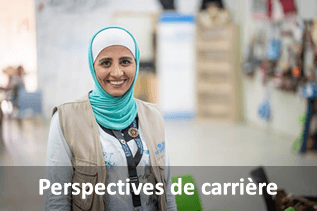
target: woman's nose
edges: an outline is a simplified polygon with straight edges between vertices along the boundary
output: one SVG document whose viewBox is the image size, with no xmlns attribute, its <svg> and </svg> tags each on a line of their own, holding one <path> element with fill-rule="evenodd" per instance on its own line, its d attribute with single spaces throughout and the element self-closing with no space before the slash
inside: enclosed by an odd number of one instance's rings
<svg viewBox="0 0 317 211">
<path fill-rule="evenodd" d="M 123 72 L 120 67 L 119 65 L 114 65 L 112 70 L 110 74 L 110 76 L 117 77 L 115 78 L 120 78 L 123 74 Z"/>
</svg>

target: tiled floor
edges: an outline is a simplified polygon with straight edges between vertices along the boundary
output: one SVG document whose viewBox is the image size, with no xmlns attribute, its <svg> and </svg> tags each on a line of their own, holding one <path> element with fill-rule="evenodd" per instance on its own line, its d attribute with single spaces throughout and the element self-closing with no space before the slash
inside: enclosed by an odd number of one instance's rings
<svg viewBox="0 0 317 211">
<path fill-rule="evenodd" d="M 314 154 L 303 156 L 293 154 L 291 150 L 294 141 L 297 137 L 288 136 L 243 125 L 230 125 L 206 123 L 202 123 L 194 121 L 179 121 L 175 120 L 166 122 L 166 128 L 169 146 L 171 165 L 208 166 L 255 166 L 259 165 L 278 166 L 317 166 L 317 156 Z"/>
<path fill-rule="evenodd" d="M 250 127 L 243 125 L 225 125 L 182 120 L 170 120 L 166 122 L 166 129 L 168 140 L 168 148 L 170 156 L 170 162 L 171 166 L 256 166 L 260 165 L 269 166 L 317 166 L 317 156 L 313 154 L 304 156 L 300 155 L 296 155 L 291 152 L 292 144 L 296 137 L 291 137 Z M 45 166 L 46 146 L 49 128 L 49 122 L 33 121 L 24 121 L 22 130 L 19 129 L 17 122 L 6 120 L 4 126 L 4 140 L 0 147 L 1 151 L 0 162 L 1 166 Z M 42 199 L 35 199 L 38 203 L 29 203 L 29 208 L 25 207 L 21 210 L 41 210 L 43 202 Z M 10 200 L 6 200 L 6 206 L 0 204 L 0 211 L 5 210 L 13 210 L 12 204 L 16 204 L 14 199 L 10 197 Z M 213 202 L 213 206 L 209 204 L 210 199 L 203 195 L 202 200 L 205 207 L 222 208 L 219 204 L 221 200 L 218 201 L 218 206 Z M 261 203 L 257 207 L 258 210 L 264 210 L 263 202 L 261 198 L 257 198 L 253 203 Z M 20 210 L 16 206 L 14 210 Z"/>
<path fill-rule="evenodd" d="M 1 146 L 1 151 L 0 164 L 4 166 L 45 166 L 46 148 L 47 140 L 49 128 L 49 122 L 39 121 L 24 120 L 21 129 L 18 127 L 18 123 L 13 120 L 5 120 L 3 127 L 4 137 L 3 142 Z"/>
<path fill-rule="evenodd" d="M 303 156 L 293 154 L 291 150 L 294 141 L 297 137 L 288 136 L 254 128 L 243 125 L 231 125 L 207 123 L 185 120 L 168 120 L 166 123 L 166 129 L 168 145 L 168 149 L 170 156 L 170 162 L 171 166 L 255 166 L 260 165 L 283 166 L 302 166 L 317 165 L 317 156 L 313 154 Z M 17 122 L 6 120 L 4 124 L 4 140 L 1 146 L 1 151 L 0 164 L 7 166 L 45 166 L 46 146 L 49 128 L 49 122 L 24 120 L 22 130 L 19 129 Z"/>
</svg>

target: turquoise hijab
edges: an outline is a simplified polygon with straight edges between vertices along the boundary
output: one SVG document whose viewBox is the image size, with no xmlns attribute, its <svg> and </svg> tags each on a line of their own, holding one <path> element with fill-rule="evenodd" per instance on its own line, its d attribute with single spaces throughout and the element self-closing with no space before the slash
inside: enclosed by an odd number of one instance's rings
<svg viewBox="0 0 317 211">
<path fill-rule="evenodd" d="M 109 26 L 111 27 L 106 27 L 96 32 L 93 36 L 90 41 L 88 55 L 90 72 L 91 72 L 95 85 L 95 87 L 92 92 L 89 93 L 89 99 L 97 122 L 104 127 L 109 129 L 120 130 L 128 127 L 133 121 L 137 115 L 137 106 L 133 95 L 135 82 L 137 78 L 139 70 L 139 65 L 140 53 L 135 39 L 131 33 L 125 29 L 121 27 L 113 26 Z M 129 89 L 124 95 L 116 97 L 110 95 L 104 91 L 102 87 L 97 80 L 94 68 L 94 61 L 92 51 L 92 45 L 95 37 L 101 32 L 109 29 L 119 29 L 123 30 L 129 34 L 132 38 L 135 44 L 136 71 L 135 75 L 134 80 Z"/>
</svg>

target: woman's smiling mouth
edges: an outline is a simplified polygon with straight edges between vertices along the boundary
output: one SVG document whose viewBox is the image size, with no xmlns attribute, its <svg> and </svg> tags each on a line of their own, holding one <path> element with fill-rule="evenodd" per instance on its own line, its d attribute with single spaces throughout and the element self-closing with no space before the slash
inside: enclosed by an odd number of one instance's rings
<svg viewBox="0 0 317 211">
<path fill-rule="evenodd" d="M 127 79 L 123 79 L 121 80 L 108 80 L 106 81 L 112 85 L 112 86 L 117 88 L 121 87 L 124 83 L 125 81 L 126 83 Z"/>
</svg>

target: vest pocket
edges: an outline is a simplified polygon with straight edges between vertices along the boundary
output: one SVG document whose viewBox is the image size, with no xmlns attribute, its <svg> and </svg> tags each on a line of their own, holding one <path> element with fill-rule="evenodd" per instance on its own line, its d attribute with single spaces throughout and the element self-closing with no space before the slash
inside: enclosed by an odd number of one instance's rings
<svg viewBox="0 0 317 211">
<path fill-rule="evenodd" d="M 87 183 L 91 184 L 94 190 L 96 184 L 97 182 L 97 174 L 96 167 L 89 167 L 86 166 L 82 167 L 75 167 L 74 171 L 73 182 L 74 183 L 79 183 L 79 186 L 77 186 L 80 190 L 80 194 L 76 195 L 72 195 L 73 205 L 73 210 L 84 210 L 86 211 L 91 209 L 94 196 L 94 191 L 93 189 L 91 195 L 90 193 L 88 196 L 87 194 L 85 199 L 82 198 L 82 193 L 83 189 L 82 185 L 83 183 Z M 86 192 L 90 192 L 91 190 L 90 189 L 91 187 L 86 186 Z"/>
</svg>

